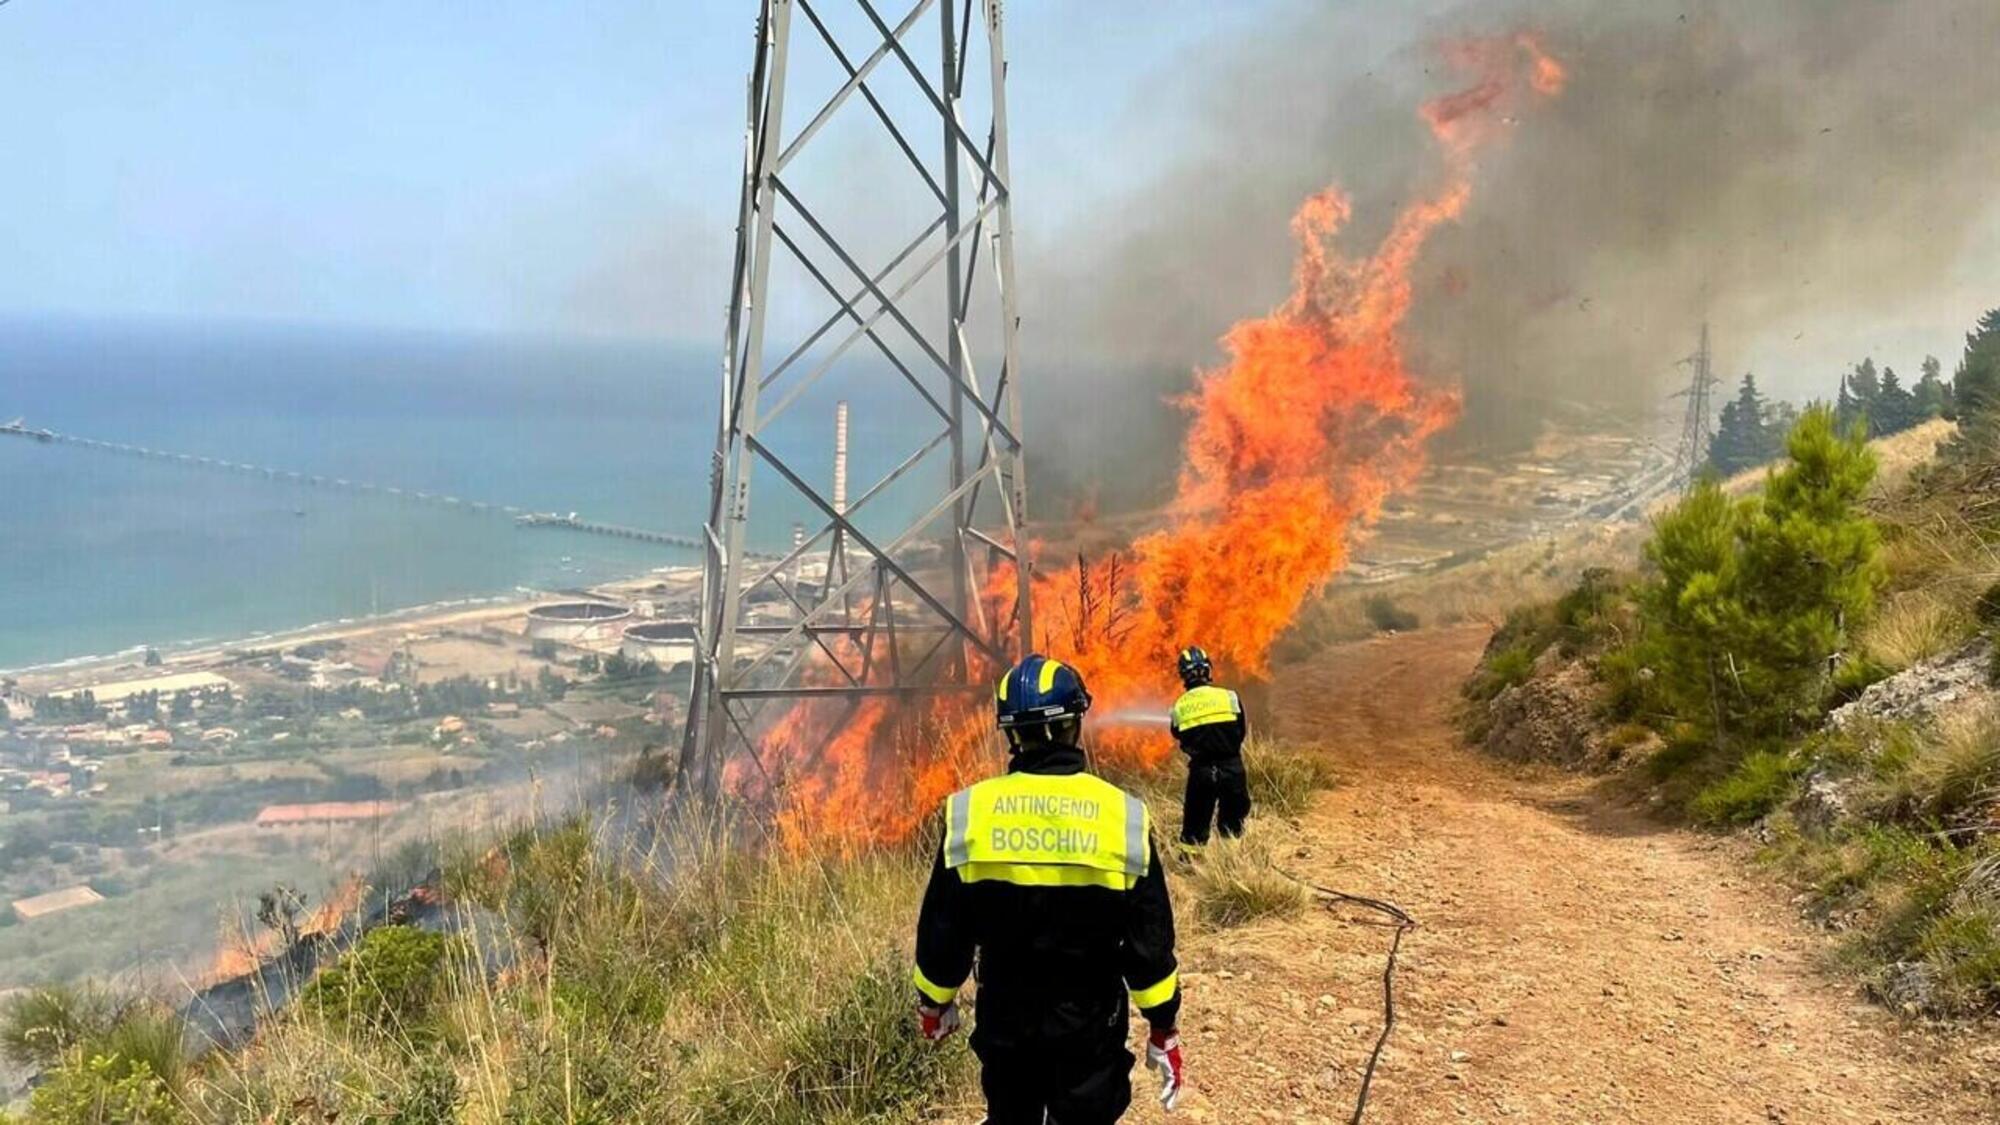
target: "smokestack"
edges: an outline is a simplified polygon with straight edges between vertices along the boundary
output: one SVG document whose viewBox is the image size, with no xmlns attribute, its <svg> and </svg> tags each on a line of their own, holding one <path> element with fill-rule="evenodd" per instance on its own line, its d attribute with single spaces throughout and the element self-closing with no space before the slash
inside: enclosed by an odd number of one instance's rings
<svg viewBox="0 0 2000 1125">
<path fill-rule="evenodd" d="M 837 402 L 835 416 L 835 439 L 832 506 L 836 514 L 844 516 L 847 510 L 847 485 L 849 406 L 847 400 Z"/>
</svg>

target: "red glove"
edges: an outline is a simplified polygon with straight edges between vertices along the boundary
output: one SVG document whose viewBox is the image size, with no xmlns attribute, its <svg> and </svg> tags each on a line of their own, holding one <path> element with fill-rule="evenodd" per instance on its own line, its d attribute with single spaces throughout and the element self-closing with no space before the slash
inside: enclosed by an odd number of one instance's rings
<svg viewBox="0 0 2000 1125">
<path fill-rule="evenodd" d="M 962 1020 L 955 1004 L 948 1003 L 940 1007 L 921 1000 L 917 1006 L 921 1038 L 933 1043 L 940 1042 L 959 1029 Z"/>
<path fill-rule="evenodd" d="M 1160 1073 L 1162 1084 L 1160 1102 L 1166 1111 L 1174 1110 L 1184 1083 L 1183 1059 L 1177 1029 L 1156 1029 L 1151 1030 L 1147 1051 L 1147 1066 Z"/>
</svg>

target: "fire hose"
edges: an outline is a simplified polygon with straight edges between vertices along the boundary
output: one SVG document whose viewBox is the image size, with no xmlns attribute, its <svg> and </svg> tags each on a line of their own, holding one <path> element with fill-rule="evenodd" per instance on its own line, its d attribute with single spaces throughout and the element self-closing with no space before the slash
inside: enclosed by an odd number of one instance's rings
<svg viewBox="0 0 2000 1125">
<path fill-rule="evenodd" d="M 1343 903 L 1384 915 L 1394 929 L 1382 976 L 1383 1004 L 1383 1026 L 1376 1040 L 1363 1073 L 1350 1125 L 1362 1125 L 1376 1069 L 1396 1022 L 1394 978 L 1401 943 L 1406 933 L 1419 925 L 1412 917 L 1393 903 L 1340 891 L 1310 882 L 1274 865 L 1273 870 L 1321 897 L 1329 913 Z"/>
</svg>

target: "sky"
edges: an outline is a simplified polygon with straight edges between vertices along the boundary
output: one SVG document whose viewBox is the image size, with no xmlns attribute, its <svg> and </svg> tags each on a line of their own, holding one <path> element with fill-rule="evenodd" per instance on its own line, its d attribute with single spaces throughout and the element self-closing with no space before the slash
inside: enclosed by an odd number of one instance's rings
<svg viewBox="0 0 2000 1125">
<path fill-rule="evenodd" d="M 10 0 L 0 6 L 0 317 L 272 322 L 662 339 L 711 348 L 720 335 L 740 168 L 744 80 L 756 7 L 752 0 L 283 4 L 230 0 Z M 1232 318 L 1260 313 L 1282 294 L 1287 263 L 1282 217 L 1296 199 L 1331 182 L 1359 182 L 1405 195 L 1422 185 L 1401 156 L 1421 134 L 1410 107 L 1450 79 L 1421 44 L 1464 28 L 1546 25 L 1555 50 L 1575 50 L 1576 84 L 1533 142 L 1593 141 L 1587 106 L 1658 94 L 1643 68 L 1675 37 L 1756 8 L 1687 0 L 1693 23 L 1648 0 L 1228 0 L 1014 0 L 1006 6 L 1015 214 L 1029 308 L 1073 309 L 1079 285 L 1136 292 L 1143 307 L 1154 290 L 1211 290 L 1203 317 L 1186 319 L 1160 380 L 1169 390 L 1215 356 L 1212 340 Z M 1736 330 L 1717 343 L 1725 371 L 1759 370 L 1785 396 L 1827 395 L 1828 373 L 1869 352 L 1910 370 L 1927 350 L 1952 362 L 1962 326 L 1988 304 L 2000 254 L 2000 211 L 1973 220 L 1952 210 L 1946 252 L 1910 257 L 1861 303 L 1741 301 L 1719 315 Z M 1832 81 L 1849 117 L 1804 133 L 1824 150 L 1862 132 L 1891 139 L 1905 131 L 1891 112 L 1932 112 L 1924 100 L 1887 100 L 1876 115 L 1868 86 L 1887 76 L 1921 91 L 1952 91 L 1953 44 L 1981 33 L 1897 17 L 1916 38 L 1880 49 L 1912 73 L 1893 76 L 1864 45 L 1834 44 L 1862 64 L 1822 75 L 1785 54 L 1790 24 L 1732 56 L 1692 39 L 1695 61 L 1739 58 L 1801 84 L 1768 83 L 1780 105 L 1807 119 Z M 1597 183 L 1605 170 L 1520 158 L 1468 214 L 1469 239 L 1518 231 L 1543 182 Z M 1694 337 L 1693 314 L 1670 305 L 1666 332 L 1643 338 L 1621 361 L 1650 397 Z M 1856 160 L 1866 190 L 1833 199 L 1822 234 L 1854 219 L 1852 202 L 1896 198 L 1929 173 L 1919 162 Z M 1224 272 L 1170 255 L 1135 269 L 1126 251 L 1170 245 L 1204 226 L 1263 264 Z M 1768 0 L 1807 21 L 1873 41 L 1886 9 L 1873 0 Z M 1651 274 L 1622 268 L 1618 278 L 1585 278 L 1573 304 L 1647 311 Z M 1690 126 L 1729 132 L 1735 104 L 1694 113 Z M 1808 259 L 1797 285 L 1834 283 L 1832 258 Z M 859 166 L 835 169 L 836 189 L 867 203 Z M 1783 208 L 1785 165 L 1749 188 Z M 1974 122 L 1987 104 L 1982 79 L 1967 87 Z M 1597 251 L 1588 244 L 1553 265 L 1581 268 Z M 1937 9 L 1976 13 L 1980 0 L 1936 0 Z M 1978 166 L 1992 149 L 1971 145 L 1960 156 Z M 1823 177 L 1827 162 L 1806 160 L 1799 176 Z M 1899 221 L 1928 223 L 1918 202 Z"/>
<path fill-rule="evenodd" d="M 751 2 L 413 3 L 271 4 L 220 0 L 95 4 L 17 0 L 0 7 L 0 168 L 0 315 L 269 320 L 454 330 L 604 333 L 705 341 L 719 332 L 740 165 L 744 84 L 756 8 Z M 1029 0 L 1008 5 L 1017 201 L 1046 224 L 1062 221 L 1093 187 L 1149 160 L 1143 141 L 1121 146 L 1118 125 L 1151 82 L 1179 56 L 1257 16 L 1260 4 L 1151 3 L 1137 20 L 1134 6 Z"/>
</svg>

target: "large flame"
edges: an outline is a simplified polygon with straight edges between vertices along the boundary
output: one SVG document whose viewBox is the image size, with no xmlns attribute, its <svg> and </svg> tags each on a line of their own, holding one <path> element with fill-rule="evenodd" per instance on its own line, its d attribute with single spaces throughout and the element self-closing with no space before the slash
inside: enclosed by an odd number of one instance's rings
<svg viewBox="0 0 2000 1125">
<path fill-rule="evenodd" d="M 1421 384 L 1404 365 L 1401 331 L 1413 299 L 1412 266 L 1432 232 L 1462 214 L 1472 193 L 1472 157 L 1513 123 L 1517 104 L 1561 92 L 1564 69 L 1526 33 L 1446 44 L 1445 57 L 1472 77 L 1472 85 L 1424 103 L 1420 111 L 1444 155 L 1445 172 L 1437 188 L 1405 207 L 1372 255 L 1344 258 L 1331 245 L 1353 210 L 1347 195 L 1333 186 L 1306 199 L 1291 222 L 1298 248 L 1291 295 L 1271 313 L 1236 323 L 1220 341 L 1226 362 L 1196 375 L 1194 387 L 1177 401 L 1190 417 L 1182 474 L 1163 526 L 1101 563 L 1039 569 L 1034 580 L 1037 645 L 1085 672 L 1102 712 L 1163 707 L 1173 690 L 1172 656 L 1182 646 L 1200 643 L 1237 675 L 1262 675 L 1274 643 L 1304 604 L 1346 565 L 1351 529 L 1376 519 L 1387 496 L 1410 485 L 1424 465 L 1424 443 L 1457 416 L 1458 395 Z M 970 778 L 991 772 L 990 715 L 968 708 L 899 709 L 880 697 L 860 704 L 810 701 L 787 712 L 763 740 L 753 787 L 777 804 L 780 836 L 787 844 L 865 845 L 905 839 L 942 797 Z M 1171 748 L 1161 733 L 1099 725 L 1091 740 L 1097 750 L 1141 764 L 1159 761 Z M 992 591 L 1012 591 L 1011 575 L 996 575 Z"/>
</svg>

